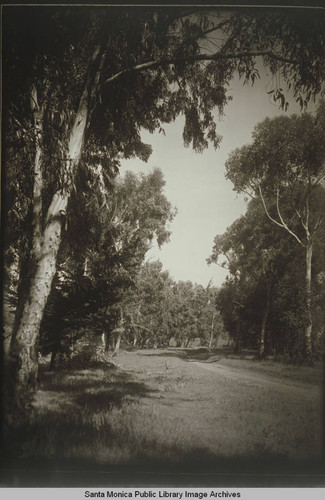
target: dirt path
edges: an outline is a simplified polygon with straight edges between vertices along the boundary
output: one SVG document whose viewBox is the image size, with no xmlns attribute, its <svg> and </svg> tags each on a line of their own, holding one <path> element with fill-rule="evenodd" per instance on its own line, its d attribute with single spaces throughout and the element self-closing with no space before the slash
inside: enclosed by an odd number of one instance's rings
<svg viewBox="0 0 325 500">
<path fill-rule="evenodd" d="M 237 370 L 228 366 L 220 365 L 216 363 L 209 363 L 196 361 L 192 361 L 192 364 L 202 369 L 204 369 L 214 373 L 218 376 L 227 378 L 237 382 L 245 382 L 251 386 L 260 387 L 271 387 L 282 392 L 290 394 L 297 394 L 307 399 L 321 397 L 322 386 L 314 386 L 310 384 L 304 384 L 300 382 L 289 380 L 278 380 L 273 378 L 269 375 L 253 374 L 243 370 Z"/>
</svg>

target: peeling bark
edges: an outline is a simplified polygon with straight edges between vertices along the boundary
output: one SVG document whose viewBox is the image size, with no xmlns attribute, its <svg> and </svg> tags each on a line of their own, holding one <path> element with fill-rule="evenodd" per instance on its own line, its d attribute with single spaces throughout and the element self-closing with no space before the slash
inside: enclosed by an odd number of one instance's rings
<svg viewBox="0 0 325 500">
<path fill-rule="evenodd" d="M 63 175 L 63 188 L 54 194 L 48 210 L 43 228 L 41 215 L 42 207 L 41 202 L 42 188 L 41 165 L 41 140 L 43 112 L 38 104 L 35 87 L 32 88 L 31 96 L 32 110 L 34 114 L 36 141 L 36 150 L 34 168 L 33 212 L 34 216 L 34 225 L 33 252 L 30 273 L 30 279 L 24 300 L 18 310 L 13 331 L 10 350 L 9 389 L 12 399 L 12 403 L 20 408 L 24 408 L 29 396 L 36 387 L 38 371 L 38 363 L 37 346 L 41 321 L 51 289 L 52 282 L 56 272 L 57 256 L 61 241 L 62 222 L 65 216 L 66 211 L 76 170 L 81 156 L 90 108 L 90 103 L 99 75 L 98 57 L 100 53 L 100 47 L 96 47 L 91 58 L 85 86 L 79 104 L 71 130 L 67 146 L 66 166 Z"/>
</svg>

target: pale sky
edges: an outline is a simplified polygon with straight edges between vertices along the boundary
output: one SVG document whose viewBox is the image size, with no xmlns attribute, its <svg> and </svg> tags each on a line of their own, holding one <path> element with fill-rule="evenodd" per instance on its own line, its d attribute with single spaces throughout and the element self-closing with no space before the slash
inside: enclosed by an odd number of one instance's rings
<svg viewBox="0 0 325 500">
<path fill-rule="evenodd" d="M 225 108 L 225 115 L 218 125 L 218 132 L 223 138 L 218 151 L 211 146 L 200 155 L 189 148 L 184 148 L 182 139 L 183 117 L 178 118 L 173 124 L 165 126 L 166 137 L 162 134 L 143 132 L 141 140 L 152 145 L 153 153 L 147 163 L 137 160 L 126 160 L 122 162 L 121 175 L 128 171 L 148 173 L 154 168 L 159 168 L 163 173 L 166 183 L 164 192 L 168 200 L 177 208 L 178 212 L 174 220 L 169 226 L 171 233 L 170 242 L 163 245 L 160 250 L 156 245 L 147 253 L 147 259 L 160 260 L 165 270 L 169 271 L 172 278 L 176 280 L 189 280 L 206 286 L 211 278 L 214 286 L 220 286 L 226 277 L 226 271 L 215 264 L 207 265 L 206 260 L 211 254 L 215 235 L 224 233 L 227 227 L 246 211 L 244 197 L 236 194 L 232 189 L 232 182 L 225 180 L 225 162 L 233 149 L 251 142 L 251 134 L 255 125 L 267 116 L 272 117 L 284 113 L 269 98 L 266 92 L 269 88 L 270 76 L 266 74 L 251 87 L 234 80 L 227 95 L 232 95 L 233 99 Z M 300 111 L 295 102 L 290 100 L 287 114 Z"/>
</svg>

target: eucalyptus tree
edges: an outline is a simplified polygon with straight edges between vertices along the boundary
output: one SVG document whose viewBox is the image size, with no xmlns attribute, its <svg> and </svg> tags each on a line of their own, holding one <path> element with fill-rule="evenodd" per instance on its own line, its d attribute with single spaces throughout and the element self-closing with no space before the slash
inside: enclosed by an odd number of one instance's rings
<svg viewBox="0 0 325 500">
<path fill-rule="evenodd" d="M 8 210 L 13 218 L 18 204 L 26 235 L 20 239 L 21 251 L 19 298 L 11 348 L 12 379 L 17 401 L 35 386 L 37 375 L 36 347 L 40 324 L 56 270 L 58 253 L 72 193 L 77 190 L 76 175 L 81 166 L 97 168 L 101 164 L 107 183 L 118 168 L 120 157 L 139 156 L 146 161 L 151 149 L 141 143 L 140 130 L 162 130 L 164 123 L 171 122 L 181 113 L 185 115 L 184 143 L 199 151 L 208 146 L 209 140 L 216 148 L 220 142 L 213 114 L 215 108 L 221 115 L 227 100 L 227 87 L 234 74 L 253 82 L 258 75 L 256 65 L 260 56 L 273 75 L 280 75 L 303 104 L 320 92 L 324 75 L 324 19 L 321 14 L 264 12 L 241 15 L 228 13 L 218 17 L 215 10 L 183 7 L 173 9 L 153 8 L 126 8 L 40 7 L 5 7 L 3 28 L 4 100 L 4 131 L 7 136 L 5 158 L 12 197 Z M 274 96 L 284 108 L 284 94 L 275 82 Z"/>
<path fill-rule="evenodd" d="M 128 291 L 123 302 L 125 322 L 131 335 L 130 335 L 134 347 L 141 346 L 148 340 L 151 344 L 166 344 L 171 336 L 170 330 L 172 325 L 171 309 L 174 298 L 172 291 L 173 281 L 170 277 L 168 271 L 164 271 L 160 261 L 149 261 L 143 263 L 138 272 L 135 278 L 135 286 Z"/>
<path fill-rule="evenodd" d="M 289 253 L 288 237 L 285 233 L 278 235 L 277 230 L 264 214 L 262 202 L 258 198 L 254 198 L 249 202 L 246 213 L 235 221 L 226 231 L 223 235 L 219 235 L 215 237 L 212 253 L 208 260 L 210 264 L 215 263 L 228 269 L 231 277 L 227 286 L 233 288 L 233 294 L 237 290 L 237 299 L 234 295 L 232 302 L 233 308 L 237 315 L 238 321 L 245 316 L 250 324 L 259 331 L 258 339 L 259 355 L 264 357 L 265 351 L 265 340 L 269 317 L 271 310 L 275 284 L 283 271 L 283 260 L 285 255 Z M 225 305 L 219 300 L 224 310 Z"/>
<path fill-rule="evenodd" d="M 151 173 L 136 175 L 128 171 L 123 178 L 117 179 L 108 199 L 108 209 L 105 216 L 103 210 L 101 226 L 92 252 L 88 252 L 87 264 L 88 272 L 92 276 L 104 286 L 106 291 L 101 293 L 102 301 L 106 301 L 106 305 L 108 309 L 113 305 L 120 308 L 125 326 L 127 322 L 127 315 L 129 296 L 133 294 L 133 288 L 139 292 L 139 281 L 143 273 L 143 263 L 147 252 L 155 239 L 159 247 L 169 240 L 170 233 L 166 226 L 174 217 L 175 211 L 163 193 L 163 189 L 165 182 L 160 170 L 154 169 Z M 110 324 L 109 329 L 117 325 Z"/>
<path fill-rule="evenodd" d="M 306 303 L 308 319 L 305 334 L 305 352 L 307 357 L 312 357 L 312 325 L 311 302 L 312 260 L 314 243 L 323 220 L 321 184 L 325 176 L 325 147 L 324 143 L 325 131 L 325 105 L 322 101 L 315 116 L 305 113 L 301 115 L 283 116 L 265 120 L 256 126 L 252 135 L 254 139 L 252 143 L 232 152 L 226 163 L 227 177 L 232 181 L 237 192 L 245 192 L 253 196 L 258 195 L 262 202 L 265 213 L 269 220 L 278 227 L 287 232 L 299 245 L 305 249 L 305 285 Z"/>
<path fill-rule="evenodd" d="M 165 225 L 174 217 L 174 209 L 163 194 L 164 180 L 160 170 L 155 169 L 147 175 L 128 172 L 122 177 L 114 180 L 109 191 L 103 187 L 95 189 L 98 178 L 87 175 L 88 193 L 84 185 L 83 197 L 79 199 L 79 209 L 83 214 L 83 231 L 80 233 L 80 219 L 73 210 L 68 218 L 70 238 L 63 238 L 58 264 L 58 269 L 48 304 L 45 311 L 41 340 L 42 350 L 47 353 L 53 347 L 55 353 L 64 344 L 69 344 L 64 332 L 78 329 L 82 326 L 104 335 L 105 343 L 108 347 L 111 332 L 120 326 L 122 312 L 126 325 L 126 305 L 129 301 L 129 295 L 139 292 L 137 285 L 146 253 L 152 244 L 153 240 L 157 241 L 159 247 L 167 241 L 170 234 Z M 87 233 L 87 240 L 83 237 Z"/>
<path fill-rule="evenodd" d="M 206 345 L 210 348 L 218 343 L 218 338 L 223 331 L 222 328 L 222 322 L 220 319 L 216 306 L 216 299 L 219 290 L 214 285 L 213 287 L 211 279 L 206 287 L 196 284 L 193 286 L 194 298 L 192 302 L 192 309 L 195 316 L 195 320 L 197 328 L 196 336 L 200 338 L 202 344 Z"/>
</svg>

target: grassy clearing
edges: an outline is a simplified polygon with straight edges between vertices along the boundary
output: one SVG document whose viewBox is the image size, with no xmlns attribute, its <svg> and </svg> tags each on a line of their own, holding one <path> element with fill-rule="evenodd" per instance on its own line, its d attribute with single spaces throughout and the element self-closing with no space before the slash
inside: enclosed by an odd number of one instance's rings
<svg viewBox="0 0 325 500">
<path fill-rule="evenodd" d="M 290 370 L 248 360 L 219 359 L 238 371 L 238 380 L 206 371 L 187 361 L 203 352 L 151 351 L 121 352 L 113 364 L 106 362 L 85 368 L 79 367 L 55 373 L 41 369 L 40 385 L 34 399 L 33 410 L 27 423 L 18 422 L 6 433 L 8 460 L 42 464 L 41 467 L 62 466 L 68 463 L 75 467 L 109 467 L 126 464 L 133 466 L 183 468 L 203 471 L 214 470 L 234 471 L 237 465 L 241 473 L 250 470 L 248 466 L 267 468 L 270 460 L 281 471 L 290 461 L 319 461 L 322 456 L 322 411 L 321 398 L 316 395 L 290 394 L 263 385 L 258 379 L 253 383 L 241 379 L 239 370 L 255 370 L 268 375 L 275 369 L 277 377 L 289 377 Z M 310 385 L 314 375 L 314 368 L 306 368 L 305 379 Z"/>
</svg>

